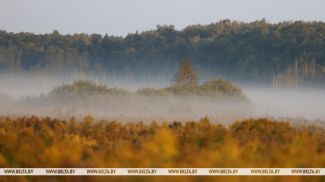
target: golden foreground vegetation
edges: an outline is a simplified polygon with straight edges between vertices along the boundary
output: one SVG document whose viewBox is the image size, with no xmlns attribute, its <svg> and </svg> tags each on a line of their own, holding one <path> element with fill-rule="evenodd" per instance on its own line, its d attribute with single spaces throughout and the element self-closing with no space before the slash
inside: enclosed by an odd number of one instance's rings
<svg viewBox="0 0 325 182">
<path fill-rule="evenodd" d="M 179 168 L 184 167 L 228 168 L 246 167 L 251 168 L 274 167 L 279 168 L 312 167 L 325 167 L 325 131 L 323 127 L 309 126 L 294 126 L 286 122 L 263 118 L 259 119 L 248 119 L 236 122 L 228 126 L 212 122 L 208 118 L 204 118 L 199 121 L 177 122 L 153 122 L 149 123 L 137 122 L 124 122 L 96 120 L 89 116 L 79 120 L 72 118 L 68 121 L 48 118 L 38 118 L 33 116 L 16 118 L 0 117 L 0 167 L 76 167 L 89 168 L 94 167 L 98 168 L 105 167 L 109 168 L 130 167 L 175 167 Z M 274 176 L 262 177 L 255 176 L 243 177 L 123 177 L 73 177 L 69 176 L 61 177 L 23 177 L 1 177 L 0 181 L 100 181 L 116 180 L 121 181 L 164 181 L 168 180 L 177 181 L 262 181 L 324 181 L 324 177 L 304 177 L 300 176 L 292 177 L 278 177 Z"/>
</svg>

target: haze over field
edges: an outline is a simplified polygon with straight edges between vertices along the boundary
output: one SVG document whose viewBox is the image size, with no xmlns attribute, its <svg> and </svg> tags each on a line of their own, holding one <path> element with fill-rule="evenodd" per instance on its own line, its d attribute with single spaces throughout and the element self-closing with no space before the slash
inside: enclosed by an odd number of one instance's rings
<svg viewBox="0 0 325 182">
<path fill-rule="evenodd" d="M 293 118 L 297 118 L 311 120 L 318 120 L 316 119 L 325 120 L 325 113 L 323 108 L 325 108 L 325 94 L 324 90 L 320 89 L 304 89 L 300 90 L 288 89 L 281 89 L 263 88 L 255 87 L 251 88 L 247 87 L 244 87 L 244 92 L 247 96 L 252 102 L 254 106 L 254 117 L 262 117 L 269 116 L 267 117 L 287 118 L 285 117 Z"/>
<path fill-rule="evenodd" d="M 283 117 L 325 120 L 324 108 L 325 62 L 325 15 L 323 9 L 324 1 L 316 0 L 308 4 L 299 0 L 276 0 L 268 2 L 253 0 L 248 3 L 236 0 L 226 1 L 222 0 L 218 1 L 206 0 L 202 2 L 194 1 L 156 1 L 141 0 L 136 2 L 116 1 L 66 1 L 32 0 L 27 2 L 2 0 L 0 8 L 0 100 L 0 114 L 31 114 L 61 116 L 83 115 L 90 114 L 100 117 L 144 117 L 152 119 L 196 119 L 207 115 L 220 120 L 235 119 L 247 117 Z M 166 99 L 157 99 L 156 105 L 136 94 L 137 90 L 146 87 L 156 87 L 148 92 L 163 92 L 172 90 L 170 86 L 184 56 L 189 58 L 200 79 L 200 83 L 221 78 L 228 80 L 240 87 L 250 103 L 248 107 L 230 101 L 224 102 L 200 98 L 187 100 L 173 95 L 174 101 Z M 51 105 L 54 101 L 47 100 L 53 89 L 63 84 L 69 84 L 79 79 L 89 80 L 106 85 L 110 88 L 117 87 L 125 93 L 131 93 L 130 103 L 135 103 L 132 107 L 127 106 L 129 101 L 115 99 L 117 105 L 96 105 L 97 100 L 90 101 L 92 108 L 87 104 L 81 103 Z M 144 108 L 136 107 L 135 100 Z M 167 100 L 168 104 L 158 105 Z M 36 103 L 30 106 L 30 100 Z M 44 108 L 44 98 L 47 104 Z"/>
<path fill-rule="evenodd" d="M 51 116 L 68 118 L 75 115 L 80 116 L 84 116 L 89 114 L 99 118 L 115 118 L 129 120 L 133 120 L 139 118 L 146 120 L 170 120 L 177 119 L 181 120 L 192 119 L 198 119 L 207 116 L 217 121 L 226 121 L 251 117 L 264 117 L 287 118 L 314 120 L 325 120 L 325 113 L 323 112 L 325 96 L 324 90 L 319 88 L 299 89 L 290 88 L 284 89 L 275 89 L 270 86 L 268 87 L 255 86 L 238 83 L 250 102 L 249 107 L 234 103 L 222 102 L 220 101 L 216 102 L 209 99 L 198 99 L 190 101 L 180 99 L 174 102 L 174 108 L 169 108 L 171 105 L 158 105 L 153 103 L 149 103 L 140 99 L 137 107 L 127 107 L 124 103 L 129 101 L 121 101 L 119 108 L 101 107 L 97 104 L 91 108 L 81 104 L 52 106 L 48 107 L 36 107 L 31 105 L 19 106 L 18 102 L 30 96 L 37 97 L 48 94 L 52 89 L 63 84 L 70 84 L 79 78 L 78 76 L 65 77 L 41 76 L 2 74 L 0 78 L 0 82 L 7 87 L 1 87 L 0 91 L 1 95 L 0 113 L 3 115 L 19 115 L 19 114 Z M 116 87 L 128 89 L 130 91 L 135 91 L 140 88 L 147 87 L 164 87 L 170 84 L 167 78 L 151 83 L 132 83 L 121 80 L 98 80 L 92 75 L 87 78 L 112 87 Z M 190 106 L 186 108 L 181 106 L 193 104 L 195 101 L 195 107 Z"/>
<path fill-rule="evenodd" d="M 68 182 L 85 181 L 150 181 L 154 182 L 169 181 L 193 182 L 202 181 L 286 181 L 291 182 L 314 181 L 324 181 L 325 147 L 325 0 L 125 0 L 0 0 L 0 181 L 64 181 Z"/>
</svg>

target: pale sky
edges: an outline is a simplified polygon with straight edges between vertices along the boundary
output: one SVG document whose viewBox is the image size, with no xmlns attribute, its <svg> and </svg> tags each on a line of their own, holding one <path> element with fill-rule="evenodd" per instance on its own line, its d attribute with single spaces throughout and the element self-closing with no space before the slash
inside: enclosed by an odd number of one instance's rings
<svg viewBox="0 0 325 182">
<path fill-rule="evenodd" d="M 173 24 L 178 30 L 193 24 L 207 24 L 228 18 L 228 19 L 249 22 L 266 18 L 269 22 L 274 22 L 294 20 L 319 21 L 325 21 L 325 0 L 0 0 L 0 29 L 13 32 L 51 33 L 54 29 L 64 34 L 71 33 L 96 33 L 114 35 L 124 35 L 131 32 L 155 29 L 157 25 Z"/>
</svg>

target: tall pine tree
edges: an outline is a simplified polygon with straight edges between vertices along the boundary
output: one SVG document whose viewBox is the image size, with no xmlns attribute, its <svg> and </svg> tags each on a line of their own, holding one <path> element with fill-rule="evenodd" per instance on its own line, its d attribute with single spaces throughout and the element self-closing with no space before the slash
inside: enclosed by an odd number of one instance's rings
<svg viewBox="0 0 325 182">
<path fill-rule="evenodd" d="M 190 64 L 190 60 L 188 57 L 184 57 L 184 58 L 181 64 L 178 72 L 176 73 L 175 78 L 175 84 L 178 85 L 197 85 L 198 83 L 198 74 L 194 71 L 191 62 Z"/>
</svg>

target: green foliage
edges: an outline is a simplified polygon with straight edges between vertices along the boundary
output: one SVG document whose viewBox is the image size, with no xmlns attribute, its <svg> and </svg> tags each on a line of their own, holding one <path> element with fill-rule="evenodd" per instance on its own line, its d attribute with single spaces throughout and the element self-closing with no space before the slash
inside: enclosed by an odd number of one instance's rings
<svg viewBox="0 0 325 182">
<path fill-rule="evenodd" d="M 173 26 L 158 26 L 156 30 L 147 31 L 139 33 L 129 34 L 125 37 L 121 37 L 95 34 L 89 35 L 85 34 L 61 35 L 56 31 L 51 34 L 38 35 L 29 33 L 11 33 L 0 30 L 0 71 L 43 71 L 64 73 L 79 72 L 90 72 L 99 73 L 100 70 L 120 76 L 128 75 L 135 78 L 140 77 L 159 77 L 174 74 L 181 58 L 185 55 L 189 56 L 193 65 L 200 74 L 202 78 L 210 75 L 214 77 L 218 76 L 245 81 L 271 81 L 273 75 L 284 72 L 290 65 L 294 65 L 295 60 L 305 57 L 302 61 L 315 60 L 316 69 L 323 75 L 318 78 L 324 80 L 324 75 L 321 70 L 325 65 L 325 22 L 282 22 L 275 24 L 269 24 L 264 20 L 247 23 L 225 20 L 207 25 L 191 25 L 180 31 L 175 30 Z"/>
<path fill-rule="evenodd" d="M 226 95 L 235 96 L 243 96 L 242 90 L 237 86 L 236 86 L 229 81 L 227 80 L 222 79 L 218 79 L 216 80 L 212 80 L 204 82 L 200 87 L 201 92 L 206 93 L 210 93 L 219 92 Z"/>
<path fill-rule="evenodd" d="M 70 84 L 65 84 L 56 87 L 47 94 L 42 94 L 38 97 L 24 97 L 18 101 L 19 105 L 46 106 L 60 106 L 64 107 L 67 104 L 72 106 L 97 108 L 118 107 L 128 106 L 130 108 L 142 105 L 144 108 L 149 106 L 154 103 L 158 105 L 160 104 L 166 107 L 172 107 L 173 104 L 188 102 L 188 106 L 193 105 L 194 108 L 197 103 L 201 103 L 199 99 L 207 99 L 212 102 L 225 101 L 238 101 L 238 103 L 249 103 L 245 95 L 242 93 L 240 88 L 228 81 L 221 79 L 208 81 L 200 85 L 188 84 L 174 84 L 170 86 L 162 88 L 150 87 L 139 88 L 137 91 L 131 91 L 120 88 L 113 87 L 109 87 L 103 84 L 96 83 L 88 80 L 77 80 Z"/>
<path fill-rule="evenodd" d="M 157 88 L 153 87 L 144 87 L 146 88 L 141 88 L 136 91 L 136 94 L 146 96 L 164 96 L 168 94 L 168 92 L 164 89 Z"/>
<path fill-rule="evenodd" d="M 200 85 L 190 84 L 176 84 L 163 88 L 152 88 L 154 87 L 144 88 L 139 89 L 135 92 L 138 94 L 146 96 L 166 96 L 168 95 L 173 96 L 178 96 L 182 95 L 186 96 L 202 96 L 220 98 L 227 97 L 227 96 L 236 98 L 245 98 L 240 88 L 229 81 L 227 80 L 221 79 L 217 79 L 215 80 L 207 81 Z"/>
<path fill-rule="evenodd" d="M 199 85 L 189 84 L 177 84 L 164 88 L 166 91 L 168 93 L 172 95 L 199 95 L 200 88 Z"/>
<path fill-rule="evenodd" d="M 55 88 L 48 94 L 48 98 L 61 101 L 75 100 L 75 99 L 79 100 L 83 98 L 91 98 L 102 97 L 100 98 L 119 96 L 120 99 L 124 97 L 134 96 L 138 95 L 143 96 L 196 96 L 213 97 L 217 99 L 220 99 L 228 97 L 239 98 L 246 98 L 242 93 L 241 89 L 233 84 L 229 81 L 221 79 L 216 80 L 208 81 L 200 85 L 190 84 L 177 84 L 162 88 L 149 87 L 141 88 L 134 92 L 129 91 L 119 88 L 110 88 L 105 85 L 96 83 L 92 81 L 84 80 L 79 80 L 75 81 L 71 84 L 66 84 L 59 86 Z"/>
<path fill-rule="evenodd" d="M 217 79 L 215 80 L 207 81 L 200 85 L 175 85 L 165 88 L 165 90 L 169 93 L 177 95 L 193 95 L 222 97 L 224 96 L 239 97 L 244 97 L 244 96 L 240 88 L 229 81 L 227 80 L 221 79 Z"/>
<path fill-rule="evenodd" d="M 236 96 L 242 96 L 242 92 L 240 88 L 227 80 L 221 79 L 217 79 L 215 80 L 207 81 L 200 85 L 190 84 L 178 84 L 163 88 L 150 87 L 146 87 L 138 89 L 135 93 L 136 94 L 147 96 L 170 95 L 200 95 L 213 96 L 210 94 L 219 94 L 223 95 Z M 71 96 L 81 97 L 84 96 L 109 95 L 127 95 L 132 93 L 128 91 L 120 88 L 110 88 L 103 84 L 98 84 L 92 81 L 88 80 L 78 80 L 70 84 L 65 84 L 61 86 L 56 87 L 48 94 L 50 97 Z"/>
<path fill-rule="evenodd" d="M 48 94 L 50 98 L 62 99 L 65 98 L 78 98 L 91 96 L 110 95 L 126 95 L 129 93 L 126 90 L 117 88 L 108 88 L 107 86 L 100 84 L 98 84 L 92 81 L 84 80 L 79 80 L 75 81 L 71 84 L 62 85 L 55 88 Z"/>
</svg>

